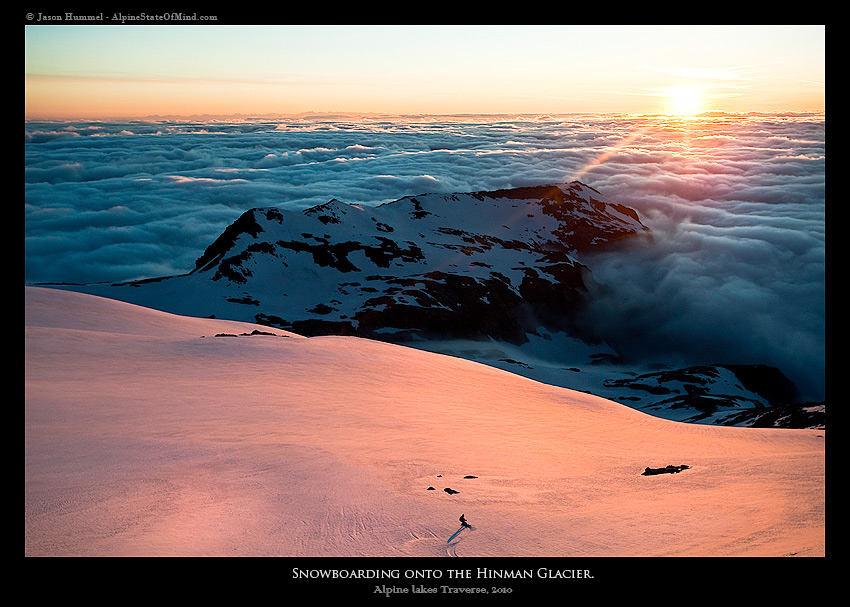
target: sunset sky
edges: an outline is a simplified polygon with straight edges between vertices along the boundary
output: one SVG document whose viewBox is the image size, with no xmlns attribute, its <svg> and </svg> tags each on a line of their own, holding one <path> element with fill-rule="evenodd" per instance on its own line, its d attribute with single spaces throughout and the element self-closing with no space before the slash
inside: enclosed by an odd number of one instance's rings
<svg viewBox="0 0 850 607">
<path fill-rule="evenodd" d="M 825 82 L 825 26 L 159 26 L 90 26 L 32 25 L 25 28 L 25 118 L 30 119 L 126 118 L 162 115 L 296 114 L 303 112 L 367 112 L 395 114 L 600 112 L 689 114 L 707 111 L 745 112 L 823 111 Z"/>
</svg>

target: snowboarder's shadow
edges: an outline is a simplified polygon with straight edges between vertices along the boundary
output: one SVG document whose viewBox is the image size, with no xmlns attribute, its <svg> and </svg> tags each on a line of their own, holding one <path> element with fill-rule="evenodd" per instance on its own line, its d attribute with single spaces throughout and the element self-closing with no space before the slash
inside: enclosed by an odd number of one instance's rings
<svg viewBox="0 0 850 607">
<path fill-rule="evenodd" d="M 460 518 L 461 523 L 461 527 L 450 536 L 446 543 L 452 544 L 458 538 L 459 538 L 463 531 L 469 530 L 474 532 L 475 528 L 467 522 L 462 514 Z"/>
<path fill-rule="evenodd" d="M 463 533 L 458 533 L 453 536 L 453 538 L 449 541 L 449 545 L 455 545 L 463 539 Z M 469 526 L 471 527 L 465 527 L 462 531 L 472 531 L 476 528 Z"/>
</svg>

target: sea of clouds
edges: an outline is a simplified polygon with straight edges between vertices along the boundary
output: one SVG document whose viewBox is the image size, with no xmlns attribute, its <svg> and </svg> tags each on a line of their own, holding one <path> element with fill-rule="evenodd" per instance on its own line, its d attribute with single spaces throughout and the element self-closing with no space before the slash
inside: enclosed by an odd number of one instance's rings
<svg viewBox="0 0 850 607">
<path fill-rule="evenodd" d="M 578 180 L 599 190 L 606 199 L 633 207 L 653 233 L 653 241 L 586 260 L 598 282 L 606 286 L 589 321 L 629 356 L 669 362 L 763 363 L 776 365 L 796 381 L 808 399 L 823 399 L 825 378 L 825 125 L 823 115 L 722 115 L 688 120 L 618 115 L 362 118 L 325 117 L 227 121 L 154 121 L 70 123 L 27 122 L 25 144 L 25 283 L 118 281 L 188 272 L 204 249 L 245 210 L 255 207 L 306 208 L 335 198 L 347 203 L 378 204 L 416 193 L 473 191 Z"/>
</svg>

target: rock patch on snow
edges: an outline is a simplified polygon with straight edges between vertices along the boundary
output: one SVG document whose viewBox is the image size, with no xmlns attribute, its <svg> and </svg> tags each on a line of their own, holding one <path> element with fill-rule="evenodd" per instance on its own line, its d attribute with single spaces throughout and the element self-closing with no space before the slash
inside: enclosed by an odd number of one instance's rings
<svg viewBox="0 0 850 607">
<path fill-rule="evenodd" d="M 642 475 L 647 476 L 662 474 L 669 474 L 678 473 L 685 469 L 689 469 L 691 467 L 687 465 L 669 465 L 662 468 L 654 468 L 646 467 Z"/>
</svg>

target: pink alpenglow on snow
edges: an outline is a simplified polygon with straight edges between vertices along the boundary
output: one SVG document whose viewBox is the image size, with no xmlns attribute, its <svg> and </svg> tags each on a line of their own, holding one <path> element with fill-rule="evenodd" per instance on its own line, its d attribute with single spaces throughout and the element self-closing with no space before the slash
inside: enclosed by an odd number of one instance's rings
<svg viewBox="0 0 850 607">
<path fill-rule="evenodd" d="M 80 293 L 27 287 L 25 354 L 25 555 L 30 556 L 560 556 L 823 556 L 825 552 L 825 430 L 760 429 L 689 424 L 661 419 L 589 394 L 544 384 L 467 360 L 354 337 L 306 337 L 242 322 L 183 317 Z M 448 542 L 462 512 L 474 525 Z M 679 468 L 675 473 L 642 474 L 669 466 Z"/>
</svg>

